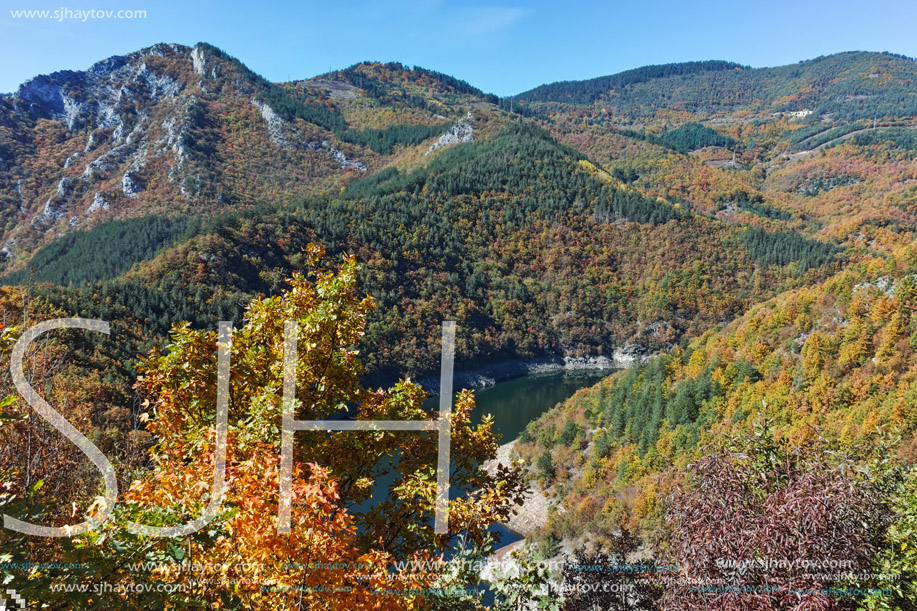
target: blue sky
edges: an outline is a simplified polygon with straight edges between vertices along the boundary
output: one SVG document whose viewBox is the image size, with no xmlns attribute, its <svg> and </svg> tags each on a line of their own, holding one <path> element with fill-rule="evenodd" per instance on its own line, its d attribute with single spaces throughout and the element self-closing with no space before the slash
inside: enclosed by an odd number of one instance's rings
<svg viewBox="0 0 917 611">
<path fill-rule="evenodd" d="M 365 60 L 398 61 L 446 72 L 499 95 L 515 94 L 545 82 L 589 78 L 649 64 L 708 59 L 726 59 L 754 66 L 780 65 L 844 50 L 890 51 L 917 57 L 917 3 L 906 1 L 822 1 L 714 2 L 662 1 L 495 0 L 482 2 L 452 2 L 444 0 L 385 0 L 253 2 L 198 0 L 3 0 L 0 12 L 0 92 L 9 92 L 31 76 L 63 69 L 84 69 L 96 61 L 164 41 L 191 45 L 201 40 L 217 45 L 269 79 L 303 78 Z M 14 19 L 11 10 L 77 10 L 146 10 L 146 19 Z"/>
</svg>

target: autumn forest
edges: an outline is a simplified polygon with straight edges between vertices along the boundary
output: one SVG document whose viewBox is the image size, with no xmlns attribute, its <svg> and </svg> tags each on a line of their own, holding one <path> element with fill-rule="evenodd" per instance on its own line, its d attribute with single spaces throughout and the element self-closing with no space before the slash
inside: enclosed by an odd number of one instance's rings
<svg viewBox="0 0 917 611">
<path fill-rule="evenodd" d="M 92 520 L 93 529 L 52 538 L 0 528 L 0 583 L 43 609 L 203 609 L 910 610 L 917 602 L 917 61 L 894 53 L 848 52 L 768 69 L 711 60 L 648 66 L 590 80 L 556 82 L 503 98 L 433 69 L 367 61 L 300 81 L 271 82 L 216 45 L 159 44 L 79 70 L 36 76 L 0 102 L 0 514 L 56 528 Z M 501 439 L 490 416 L 477 416 L 475 384 L 457 390 L 447 422 L 451 446 L 448 532 L 436 530 L 438 437 L 426 430 L 297 431 L 288 440 L 286 408 L 299 420 L 422 421 L 440 417 L 424 401 L 439 390 L 442 321 L 456 321 L 454 367 L 468 378 L 503 367 L 604 365 L 603 377 L 526 423 L 517 439 Z M 62 328 L 22 342 L 37 323 L 73 317 L 109 322 L 109 334 Z M 285 446 L 290 451 L 291 532 L 278 531 Z M 23 392 L 29 387 L 74 428 L 66 437 Z M 179 527 L 203 515 L 210 520 L 194 531 L 164 538 L 136 527 Z M 108 482 L 74 435 L 99 449 L 112 467 Z M 284 321 L 295 321 L 297 350 L 287 370 Z M 225 445 L 220 440 L 220 387 L 227 389 Z M 218 374 L 224 340 L 230 374 Z"/>
</svg>

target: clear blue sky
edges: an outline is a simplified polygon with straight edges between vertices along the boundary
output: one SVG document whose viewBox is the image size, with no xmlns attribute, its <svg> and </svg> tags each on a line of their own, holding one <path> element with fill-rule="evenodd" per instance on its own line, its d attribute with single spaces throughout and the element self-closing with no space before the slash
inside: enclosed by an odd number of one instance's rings
<svg viewBox="0 0 917 611">
<path fill-rule="evenodd" d="M 494 0 L 482 2 L 455 2 L 444 0 L 385 0 L 250 2 L 202 0 L 3 0 L 0 15 L 0 92 L 9 92 L 31 76 L 63 69 L 82 69 L 107 56 L 129 52 L 161 41 L 191 45 L 201 40 L 217 45 L 269 79 L 303 78 L 365 60 L 399 61 L 446 72 L 499 95 L 515 94 L 542 83 L 600 76 L 648 64 L 707 59 L 726 59 L 758 67 L 784 64 L 844 50 L 890 51 L 917 57 L 917 3 L 908 0 L 758 1 L 733 0 L 720 2 L 662 1 Z M 89 19 L 85 21 L 13 18 L 11 10 L 70 10 L 146 10 L 145 20 Z"/>
</svg>

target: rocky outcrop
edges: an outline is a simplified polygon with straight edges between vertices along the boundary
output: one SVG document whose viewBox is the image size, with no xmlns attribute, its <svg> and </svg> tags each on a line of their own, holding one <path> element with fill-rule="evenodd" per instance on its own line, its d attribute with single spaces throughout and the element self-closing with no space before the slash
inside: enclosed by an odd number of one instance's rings
<svg viewBox="0 0 917 611">
<path fill-rule="evenodd" d="M 80 152 L 77 152 L 72 155 L 67 157 L 64 164 L 64 169 L 71 167 L 72 163 L 80 158 L 81 154 Z"/>
<path fill-rule="evenodd" d="M 90 132 L 88 137 L 87 142 L 83 151 L 84 154 L 90 152 L 95 148 L 96 144 L 96 132 Z"/>
<path fill-rule="evenodd" d="M 0 251 L 0 259 L 9 259 L 13 257 L 13 251 L 15 247 L 16 243 L 15 239 L 11 238 L 5 242 Z"/>
<path fill-rule="evenodd" d="M 252 99 L 251 103 L 260 110 L 262 117 L 266 124 L 268 132 L 272 142 L 280 148 L 289 149 L 295 148 L 298 134 L 295 130 L 291 127 L 267 104 L 256 99 Z"/>
<path fill-rule="evenodd" d="M 87 165 L 82 173 L 82 177 L 87 179 L 104 176 L 123 164 L 134 154 L 136 147 L 127 144 L 116 147 L 98 157 Z"/>
<path fill-rule="evenodd" d="M 129 197 L 134 197 L 143 190 L 143 186 L 139 178 L 139 174 L 146 163 L 146 153 L 145 149 L 141 149 L 137 154 L 133 156 L 130 167 L 124 174 L 122 178 L 122 190 L 124 194 Z"/>
<path fill-rule="evenodd" d="M 295 127 L 278 115 L 269 105 L 254 98 L 251 103 L 259 109 L 266 124 L 271 141 L 280 148 L 287 149 L 301 149 L 327 153 L 336 161 L 341 169 L 351 168 L 364 172 L 368 169 L 361 161 L 348 159 L 342 151 L 337 149 L 327 140 L 307 140 L 297 131 Z"/>
<path fill-rule="evenodd" d="M 341 151 L 337 149 L 327 140 L 320 140 L 318 141 L 311 141 L 306 144 L 307 148 L 317 151 L 323 151 L 329 154 L 338 164 L 341 169 L 355 169 L 362 172 L 366 172 L 367 168 L 365 164 L 357 160 L 351 160 Z"/>
<path fill-rule="evenodd" d="M 83 181 L 77 178 L 65 177 L 59 181 L 55 193 L 47 199 L 41 212 L 30 220 L 33 227 L 45 230 L 65 216 L 66 212 L 71 206 L 71 202 L 77 198 L 84 188 Z"/>
<path fill-rule="evenodd" d="M 164 74 L 158 74 L 149 69 L 143 58 L 152 55 L 161 57 L 168 53 L 176 53 L 180 48 L 176 45 L 157 45 L 148 49 L 126 56 L 114 56 L 95 64 L 84 72 L 62 71 L 36 77 L 22 84 L 10 98 L 15 109 L 28 111 L 32 116 L 59 120 L 72 131 L 82 127 L 123 129 L 124 122 L 119 109 L 125 107 L 128 100 L 135 101 L 143 105 L 177 95 L 183 88 L 183 84 Z"/>
<path fill-rule="evenodd" d="M 564 371 L 612 371 L 629 368 L 650 358 L 633 345 L 616 351 L 610 356 L 588 356 L 582 357 L 562 356 L 509 360 L 483 366 L 477 369 L 454 372 L 453 384 L 455 388 L 468 388 L 477 389 L 490 387 L 497 383 L 518 377 Z M 431 395 L 438 395 L 440 381 L 438 376 L 416 380 Z"/>
<path fill-rule="evenodd" d="M 135 179 L 136 176 L 134 172 L 130 170 L 123 175 L 121 183 L 123 194 L 129 197 L 134 197 L 143 190 L 142 188 Z"/>
<path fill-rule="evenodd" d="M 464 143 L 473 141 L 473 136 L 474 130 L 471 123 L 472 115 L 470 111 L 463 120 L 454 125 L 433 144 L 425 154 L 426 156 L 439 149 L 453 144 Z"/>
<path fill-rule="evenodd" d="M 99 192 L 95 192 L 93 200 L 86 213 L 92 213 L 96 212 L 100 210 L 107 210 L 109 207 L 109 203 L 103 198 Z"/>
<path fill-rule="evenodd" d="M 47 227 L 63 217 L 65 210 L 65 206 L 66 202 L 62 199 L 58 197 L 53 197 L 47 200 L 40 214 L 32 218 L 31 222 L 34 227 Z"/>
<path fill-rule="evenodd" d="M 50 116 L 63 114 L 64 110 L 62 87 L 58 80 L 70 81 L 76 73 L 67 71 L 55 73 L 51 75 L 41 75 L 27 81 L 20 86 L 15 95 L 14 103 L 20 102 L 19 107 L 25 105 L 28 110 L 37 115 L 44 116 Z"/>
<path fill-rule="evenodd" d="M 855 285 L 852 292 L 855 293 L 862 290 L 877 290 L 889 297 L 893 296 L 898 290 L 899 282 L 887 276 L 882 276 L 871 282 L 865 282 Z M 907 277 L 917 282 L 917 274 L 912 274 Z"/>
<path fill-rule="evenodd" d="M 57 195 L 62 197 L 66 197 L 73 188 L 74 179 L 69 177 L 65 177 L 58 182 Z"/>
<path fill-rule="evenodd" d="M 204 75 L 206 64 L 206 60 L 200 47 L 196 46 L 191 50 L 191 60 L 195 72 L 200 75 Z"/>
</svg>

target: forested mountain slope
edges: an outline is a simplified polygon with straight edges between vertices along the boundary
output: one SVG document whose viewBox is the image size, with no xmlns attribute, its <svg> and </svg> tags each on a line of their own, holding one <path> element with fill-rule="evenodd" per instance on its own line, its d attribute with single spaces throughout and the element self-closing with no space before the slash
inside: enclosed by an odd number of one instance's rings
<svg viewBox="0 0 917 611">
<path fill-rule="evenodd" d="M 92 226 L 101 220 L 154 213 L 207 215 L 268 202 L 289 202 L 317 188 L 338 188 L 352 178 L 383 167 L 379 154 L 391 154 L 395 146 L 412 146 L 439 138 L 461 114 L 452 106 L 441 103 L 422 109 L 406 84 L 397 90 L 407 96 L 409 109 L 393 108 L 393 91 L 375 89 L 367 77 L 365 97 L 340 109 L 327 89 L 299 83 L 277 84 L 268 82 L 220 50 L 203 43 L 191 48 L 167 43 L 102 61 L 83 72 L 66 71 L 37 77 L 23 84 L 15 93 L 0 97 L 0 195 L 5 259 L 13 266 L 38 245 L 73 227 Z M 443 95 L 451 105 L 479 99 L 478 91 L 447 77 L 426 71 L 409 71 L 411 85 L 432 97 Z M 362 74 L 370 68 L 358 65 L 347 74 Z M 372 124 L 377 114 L 385 124 Z"/>
<path fill-rule="evenodd" d="M 916 69 L 912 58 L 886 53 L 849 52 L 826 56 L 781 67 L 755 69 L 724 61 L 706 61 L 643 67 L 614 75 L 584 81 L 562 82 L 541 86 L 515 97 L 524 103 L 597 105 L 613 116 L 634 119 L 651 118 L 664 108 L 712 117 L 742 112 L 750 114 L 808 112 L 820 117 L 828 114 L 844 120 L 911 117 L 917 114 Z"/>
<path fill-rule="evenodd" d="M 528 427 L 519 451 L 540 468 L 539 475 L 556 488 L 561 503 L 569 510 L 551 525 L 556 535 L 606 537 L 623 523 L 652 529 L 664 491 L 658 477 L 673 468 L 680 471 L 723 438 L 749 432 L 764 419 L 771 421 L 775 438 L 796 445 L 823 439 L 834 447 L 874 446 L 884 439 L 908 463 L 917 458 L 917 330 L 917 258 L 913 245 L 894 256 L 851 266 L 820 285 L 793 290 L 755 306 L 732 324 L 716 327 L 628 371 L 611 376 L 592 388 L 584 390 Z"/>
<path fill-rule="evenodd" d="M 640 132 L 589 119 L 573 103 L 531 112 L 540 102 L 531 96 L 527 106 L 513 106 L 445 74 L 396 64 L 363 63 L 305 81 L 271 84 L 222 51 L 202 43 L 192 48 L 164 44 L 98 64 L 85 73 L 62 73 L 34 79 L 3 100 L 5 142 L 14 155 L 3 164 L 8 188 L 7 283 L 35 282 L 73 308 L 101 314 L 123 308 L 144 318 L 159 337 L 178 319 L 204 325 L 237 314 L 250 295 L 280 290 L 310 240 L 336 253 L 355 253 L 364 265 L 363 280 L 380 304 L 370 320 L 366 354 L 371 370 L 388 375 L 425 373 L 435 368 L 435 348 L 426 332 L 444 316 L 456 317 L 469 334 L 459 344 L 460 364 L 550 354 L 602 354 L 655 351 L 739 314 L 756 301 L 787 287 L 809 283 L 848 261 L 909 242 L 915 230 L 907 209 L 912 171 L 907 138 L 887 142 L 872 131 L 805 158 L 781 161 L 779 147 L 811 129 L 784 117 L 752 119 L 738 112 L 723 124 L 704 125 L 663 102 Z M 745 70 L 731 65 L 703 62 L 615 77 L 620 85 L 684 86 L 680 79 Z M 912 64 L 899 58 L 855 53 L 818 61 L 818 74 L 845 73 L 876 62 L 906 72 Z M 807 87 L 804 80 L 785 78 L 780 87 Z M 84 139 L 93 145 L 55 160 Z M 49 281 L 72 289 L 41 286 Z"/>
<path fill-rule="evenodd" d="M 52 244 L 35 255 L 35 278 L 63 282 L 105 277 L 104 283 L 63 290 L 73 309 L 103 317 L 117 313 L 116 304 L 149 321 L 162 334 L 174 320 L 186 318 L 204 326 L 237 314 L 232 305 L 255 293 L 273 293 L 302 262 L 301 250 L 311 242 L 325 246 L 332 254 L 353 253 L 363 263 L 362 284 L 377 299 L 365 342 L 366 361 L 373 373 L 389 376 L 426 374 L 436 369 L 438 349 L 434 330 L 443 318 L 455 318 L 462 329 L 457 356 L 463 367 L 503 359 L 553 354 L 594 355 L 624 351 L 631 355 L 658 350 L 681 337 L 730 319 L 780 287 L 804 284 L 838 266 L 845 257 L 839 248 L 792 233 L 745 227 L 693 213 L 664 200 L 648 198 L 618 182 L 574 150 L 560 145 L 538 127 L 513 123 L 487 139 L 447 149 L 421 168 L 403 173 L 393 169 L 350 184 L 343 193 L 223 215 L 196 225 L 183 218 L 168 224 L 151 217 L 102 224 L 76 237 L 65 250 Z M 104 255 L 120 245 L 140 264 L 133 271 L 113 267 Z M 183 230 L 186 238 L 145 263 L 144 241 L 153 249 L 176 239 Z M 63 274 L 68 269 L 82 269 L 83 276 Z M 28 279 L 21 273 L 10 280 Z"/>
</svg>

